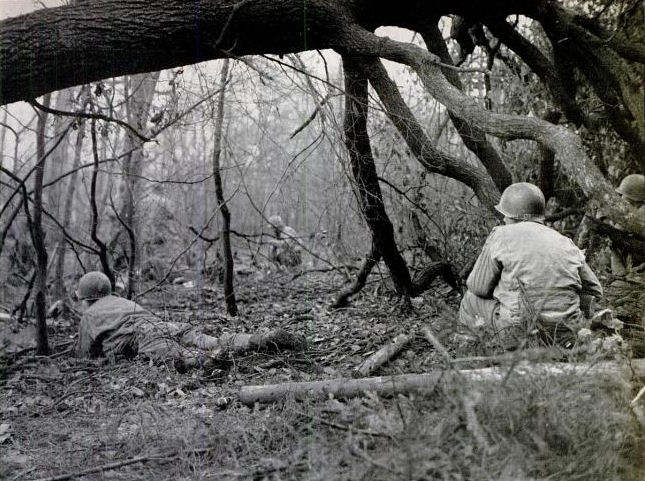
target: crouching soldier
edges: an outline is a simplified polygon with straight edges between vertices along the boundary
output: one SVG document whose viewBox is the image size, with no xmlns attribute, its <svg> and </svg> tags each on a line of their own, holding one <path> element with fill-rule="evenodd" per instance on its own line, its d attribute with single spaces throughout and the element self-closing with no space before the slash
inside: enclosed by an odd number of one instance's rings
<svg viewBox="0 0 645 481">
<path fill-rule="evenodd" d="M 218 338 L 204 334 L 188 324 L 163 321 L 152 313 L 131 300 L 112 295 L 110 280 L 102 272 L 89 272 L 80 279 L 76 295 L 83 305 L 83 312 L 79 327 L 77 354 L 81 357 L 119 356 L 132 357 L 137 355 L 157 361 L 172 361 L 179 371 L 200 366 L 204 362 L 208 365 L 224 358 L 227 353 L 252 349 L 275 348 L 297 349 L 304 345 L 304 341 L 299 337 L 279 329 L 263 334 L 237 334 L 225 335 Z"/>
<path fill-rule="evenodd" d="M 467 280 L 467 290 L 461 302 L 458 321 L 469 330 L 491 332 L 504 347 L 514 347 L 531 332 L 539 329 L 550 342 L 557 341 L 566 345 L 574 339 L 577 331 L 585 325 L 585 318 L 591 315 L 592 299 L 602 297 L 602 286 L 587 264 L 583 252 L 568 238 L 544 225 L 545 201 L 544 195 L 538 187 L 529 183 L 515 183 L 506 188 L 496 209 L 504 216 L 504 226 L 495 227 L 490 234 Z"/>
<path fill-rule="evenodd" d="M 632 174 L 624 177 L 619 186 L 616 190 L 624 200 L 628 202 L 631 208 L 625 221 L 626 227 L 630 232 L 645 238 L 645 176 L 638 174 Z M 611 269 L 613 274 L 619 276 L 625 275 L 627 271 L 626 266 L 629 264 L 635 266 L 645 261 L 645 253 L 642 253 L 633 255 L 618 247 L 612 246 L 611 253 Z"/>
<path fill-rule="evenodd" d="M 271 248 L 269 256 L 270 260 L 286 267 L 293 267 L 301 264 L 301 248 L 297 238 L 298 236 L 295 230 L 285 224 L 279 215 L 273 215 L 268 220 L 273 229 L 275 238 L 270 240 Z"/>
</svg>

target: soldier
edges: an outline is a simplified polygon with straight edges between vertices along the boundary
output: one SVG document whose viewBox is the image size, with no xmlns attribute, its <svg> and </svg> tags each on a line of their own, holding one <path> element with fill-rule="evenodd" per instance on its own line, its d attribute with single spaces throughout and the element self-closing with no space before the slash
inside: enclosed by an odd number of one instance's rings
<svg viewBox="0 0 645 481">
<path fill-rule="evenodd" d="M 632 174 L 625 177 L 616 190 L 621 196 L 625 200 L 631 205 L 632 209 L 626 220 L 626 226 L 628 230 L 641 236 L 645 236 L 645 176 L 638 174 Z M 626 274 L 626 267 L 629 255 L 620 249 L 611 247 L 611 268 L 613 275 L 622 276 Z M 642 262 L 642 258 L 636 259 Z"/>
<path fill-rule="evenodd" d="M 270 260 L 286 267 L 293 267 L 301 264 L 301 248 L 297 239 L 298 236 L 295 230 L 285 224 L 279 215 L 273 215 L 268 220 L 274 231 L 275 239 L 270 239 L 271 248 L 269 256 Z"/>
<path fill-rule="evenodd" d="M 131 300 L 112 295 L 110 280 L 102 272 L 89 272 L 80 279 L 76 295 L 81 302 L 84 310 L 79 327 L 77 354 L 81 357 L 118 356 L 133 357 L 137 355 L 155 360 L 171 360 L 180 371 L 199 366 L 204 360 L 209 364 L 221 358 L 225 352 L 273 347 L 294 349 L 303 346 L 303 341 L 298 337 L 279 329 L 263 334 L 230 334 L 217 338 L 202 333 L 188 324 L 163 321 L 152 313 Z"/>
<path fill-rule="evenodd" d="M 495 227 L 490 234 L 474 267 L 467 280 L 468 289 L 462 300 L 459 313 L 460 323 L 470 329 L 476 331 L 482 328 L 491 330 L 501 344 L 510 347 L 517 343 L 519 337 L 534 323 L 549 331 L 548 335 L 553 336 L 555 331 L 575 333 L 584 319 L 582 309 L 587 318 L 591 315 L 591 299 L 602 297 L 602 288 L 597 278 L 587 264 L 582 251 L 568 238 L 544 225 L 545 198 L 538 186 L 528 183 L 516 183 L 506 188 L 496 208 L 504 217 L 504 226 Z"/>
</svg>

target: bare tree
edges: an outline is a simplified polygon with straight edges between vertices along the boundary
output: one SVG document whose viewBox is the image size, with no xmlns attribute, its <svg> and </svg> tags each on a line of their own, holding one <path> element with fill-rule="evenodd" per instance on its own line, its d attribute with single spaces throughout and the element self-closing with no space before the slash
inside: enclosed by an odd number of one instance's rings
<svg viewBox="0 0 645 481">
<path fill-rule="evenodd" d="M 213 171 L 217 202 L 222 216 L 222 226 L 221 230 L 222 244 L 222 255 L 225 264 L 224 275 L 224 291 L 226 304 L 228 313 L 233 316 L 237 315 L 237 307 L 236 303 L 233 283 L 234 277 L 234 262 L 231 247 L 230 233 L 231 215 L 224 194 L 222 182 L 220 160 L 222 148 L 223 126 L 226 84 L 228 80 L 229 64 L 229 59 L 224 59 L 222 63 L 220 78 L 220 88 L 217 100 L 217 107 L 215 119 L 215 132 L 213 152 Z"/>
<path fill-rule="evenodd" d="M 42 225 L 43 201 L 43 182 L 46 164 L 45 151 L 45 138 L 47 113 L 41 111 L 38 116 L 37 137 L 37 162 L 34 180 L 34 209 L 31 227 L 31 235 L 36 255 L 35 296 L 35 310 L 37 325 L 37 355 L 48 355 L 50 350 L 48 342 L 46 321 L 47 305 L 47 278 L 48 256 Z M 51 94 L 45 94 L 43 101 L 44 105 L 48 107 L 51 99 Z M 29 201 L 25 197 L 24 201 L 26 209 Z"/>
</svg>

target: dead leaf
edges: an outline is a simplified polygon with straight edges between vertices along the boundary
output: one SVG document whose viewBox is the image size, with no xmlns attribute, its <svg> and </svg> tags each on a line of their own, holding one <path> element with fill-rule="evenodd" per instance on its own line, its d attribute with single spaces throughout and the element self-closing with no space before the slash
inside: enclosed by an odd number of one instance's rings
<svg viewBox="0 0 645 481">
<path fill-rule="evenodd" d="M 6 423 L 2 423 L 1 425 L 0 423 L 0 444 L 3 444 L 8 441 L 12 437 L 13 433 L 13 428 L 11 424 Z"/>
<path fill-rule="evenodd" d="M 138 388 L 133 386 L 134 387 L 131 387 L 130 391 L 134 396 L 139 397 L 144 397 L 145 395 L 144 391 Z"/>
</svg>

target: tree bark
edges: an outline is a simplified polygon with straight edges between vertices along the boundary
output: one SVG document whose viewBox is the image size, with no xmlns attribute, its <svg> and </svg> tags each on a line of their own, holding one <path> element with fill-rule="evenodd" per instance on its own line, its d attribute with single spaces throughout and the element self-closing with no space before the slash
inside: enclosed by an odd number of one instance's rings
<svg viewBox="0 0 645 481">
<path fill-rule="evenodd" d="M 225 100 L 225 91 L 228 80 L 229 64 L 229 59 L 223 59 L 220 78 L 220 90 L 218 95 L 215 122 L 213 161 L 213 171 L 217 202 L 222 216 L 222 226 L 221 230 L 222 242 L 222 255 L 225 263 L 224 278 L 224 292 L 228 315 L 237 316 L 237 308 L 233 283 L 234 279 L 234 261 L 231 248 L 230 231 L 231 216 L 224 195 L 221 173 L 220 161 L 222 145 L 224 112 Z"/>
<path fill-rule="evenodd" d="M 36 351 L 38 355 L 48 355 L 50 350 L 48 342 L 46 321 L 47 307 L 47 277 L 48 257 L 42 225 L 43 199 L 43 183 L 46 163 L 45 158 L 45 138 L 47 118 L 47 114 L 39 111 L 37 129 L 37 159 L 44 159 L 38 162 L 34 177 L 34 204 L 33 221 L 31 227 L 33 244 L 36 252 L 35 299 L 35 310 L 37 326 L 37 347 Z M 51 94 L 45 94 L 43 101 L 44 105 L 48 107 L 51 99 Z"/>
<path fill-rule="evenodd" d="M 356 58 L 343 54 L 343 65 L 345 73 L 345 86 L 346 96 L 344 129 L 346 146 L 348 150 L 361 210 L 372 233 L 372 239 L 390 271 L 393 282 L 398 293 L 409 297 L 412 292 L 412 283 L 407 267 L 396 246 L 393 227 L 386 213 L 378 180 L 367 129 L 368 101 L 368 88 L 367 81 Z"/>
<path fill-rule="evenodd" d="M 538 186 L 542 191 L 547 202 L 554 195 L 555 189 L 554 181 L 555 179 L 555 157 L 553 152 L 542 145 L 540 145 L 538 151 L 539 151 L 538 170 Z M 545 120 L 552 123 L 557 124 L 561 116 L 560 111 L 549 111 L 545 116 Z"/>
<path fill-rule="evenodd" d="M 447 284 L 457 291 L 462 291 L 458 280 L 450 264 L 440 261 L 436 261 L 424 266 L 415 276 L 413 280 L 413 295 L 419 295 L 428 289 L 433 281 L 439 276 L 441 276 Z"/>
</svg>

